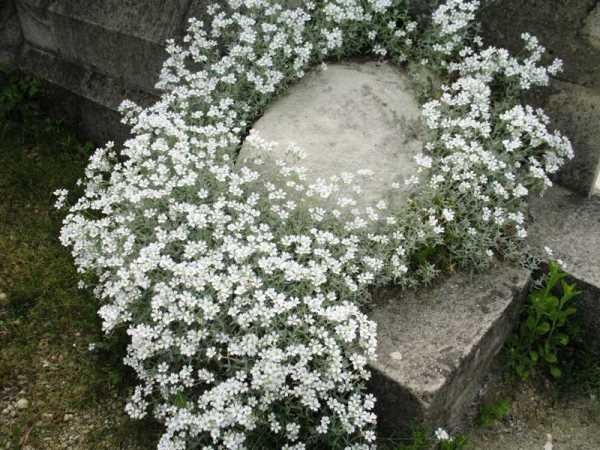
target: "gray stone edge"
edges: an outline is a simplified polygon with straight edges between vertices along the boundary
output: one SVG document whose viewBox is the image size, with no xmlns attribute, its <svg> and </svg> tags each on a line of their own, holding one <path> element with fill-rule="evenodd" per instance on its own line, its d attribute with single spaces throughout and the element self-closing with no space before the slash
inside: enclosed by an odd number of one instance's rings
<svg viewBox="0 0 600 450">
<path fill-rule="evenodd" d="M 522 285 L 516 284 L 511 287 L 511 294 L 514 301 L 510 302 L 467 356 L 460 360 L 459 366 L 453 371 L 453 376 L 446 379 L 444 385 L 430 398 L 423 398 L 409 388 L 394 380 L 377 368 L 370 366 L 372 377 L 369 383 L 369 390 L 377 396 L 376 411 L 379 419 L 378 430 L 383 436 L 390 437 L 398 436 L 410 432 L 412 426 L 424 424 L 431 427 L 444 427 L 453 432 L 465 429 L 468 425 L 468 418 L 478 394 L 478 387 L 510 334 L 518 324 L 518 318 L 527 297 L 531 283 L 531 273 L 527 270 L 528 274 Z M 482 352 L 484 348 L 488 348 L 487 352 Z"/>
</svg>

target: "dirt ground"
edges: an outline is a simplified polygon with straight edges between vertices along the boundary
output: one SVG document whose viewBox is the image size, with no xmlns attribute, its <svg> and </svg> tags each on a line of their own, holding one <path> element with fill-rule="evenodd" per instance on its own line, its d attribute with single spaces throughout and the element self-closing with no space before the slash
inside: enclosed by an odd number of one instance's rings
<svg viewBox="0 0 600 450">
<path fill-rule="evenodd" d="M 488 401 L 496 401 L 501 398 L 510 401 L 510 411 L 508 415 L 489 428 L 480 428 L 473 430 L 469 436 L 469 449 L 476 450 L 600 450 L 600 403 L 596 395 L 589 393 L 567 394 L 560 392 L 554 384 L 536 385 L 529 383 L 514 383 L 506 384 L 495 379 L 486 395 Z"/>
</svg>

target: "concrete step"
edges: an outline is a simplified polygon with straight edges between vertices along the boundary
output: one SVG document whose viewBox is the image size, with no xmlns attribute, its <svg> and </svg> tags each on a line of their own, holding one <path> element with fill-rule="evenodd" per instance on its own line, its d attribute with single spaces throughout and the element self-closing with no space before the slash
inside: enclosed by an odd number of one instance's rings
<svg viewBox="0 0 600 450">
<path fill-rule="evenodd" d="M 116 110 L 124 98 L 133 100 L 142 105 L 151 105 L 157 98 L 143 90 L 134 88 L 117 79 L 102 74 L 87 67 L 73 63 L 61 58 L 54 53 L 25 44 L 18 59 L 19 66 L 24 70 L 52 84 L 46 90 L 48 96 L 56 99 L 53 114 L 80 131 L 85 138 L 101 145 L 108 140 L 123 142 L 129 135 L 129 129 L 120 123 L 120 116 Z"/>
<path fill-rule="evenodd" d="M 554 187 L 547 192 L 543 198 L 531 199 L 531 213 L 530 242 L 540 255 L 544 255 L 543 246 L 553 249 L 554 257 L 562 259 L 567 265 L 567 271 L 577 282 L 579 288 L 584 292 L 579 308 L 579 312 L 585 326 L 586 341 L 591 347 L 600 351 L 600 197 L 585 198 L 561 187 Z"/>
<path fill-rule="evenodd" d="M 166 39 L 183 35 L 184 21 L 190 0 L 179 0 L 166 2 L 162 0 L 118 0 L 90 2 L 86 0 L 16 0 L 22 25 L 25 40 L 32 46 L 55 53 L 65 60 L 85 66 L 91 66 L 101 73 L 117 79 L 124 79 L 129 84 L 148 91 L 152 91 L 162 64 L 166 56 L 164 45 Z"/>
<path fill-rule="evenodd" d="M 559 173 L 558 180 L 561 185 L 573 190 L 583 196 L 587 196 L 596 190 L 598 174 L 600 170 L 600 129 L 598 125 L 600 121 L 600 90 L 569 83 L 554 81 L 553 86 L 553 92 L 548 98 L 544 107 L 553 120 L 553 124 L 571 139 L 575 152 L 575 158 L 567 163 Z"/>
<path fill-rule="evenodd" d="M 204 0 L 177 0 L 166 2 L 162 0 L 105 0 L 94 2 L 83 0 L 14 0 L 19 19 L 13 14 L 13 22 L 21 25 L 24 42 L 15 61 L 20 68 L 54 84 L 69 97 L 71 93 L 81 98 L 80 102 L 69 99 L 63 101 L 64 116 L 78 118 L 72 124 L 79 127 L 85 137 L 99 144 L 108 140 L 123 141 L 129 132 L 120 125 L 120 115 L 115 111 L 124 98 L 132 99 L 142 105 L 152 104 L 160 93 L 154 89 L 166 53 L 164 49 L 166 39 L 182 37 L 189 16 L 202 16 L 209 3 Z M 0 41 L 0 62 L 13 58 L 9 46 Z M 14 37 L 15 33 L 7 28 L 0 14 L 0 38 L 5 28 Z M 20 45 L 21 31 L 17 26 L 18 37 Z M 0 12 L 8 11 L 8 7 L 0 7 Z"/>
<path fill-rule="evenodd" d="M 373 376 L 370 387 L 377 396 L 377 410 L 381 432 L 385 435 L 407 432 L 415 420 L 433 426 L 457 430 L 462 429 L 471 406 L 477 395 L 482 379 L 516 323 L 521 305 L 528 291 L 530 273 L 524 269 L 498 263 L 488 273 L 472 275 L 457 273 L 440 282 L 431 289 L 423 289 L 416 292 L 392 290 L 378 292 L 376 306 L 370 317 L 378 323 L 378 360 L 372 364 Z"/>
<path fill-rule="evenodd" d="M 13 66 L 19 48 L 22 42 L 22 36 L 20 24 L 16 9 L 12 0 L 8 0 L 0 3 L 0 66 Z"/>
</svg>

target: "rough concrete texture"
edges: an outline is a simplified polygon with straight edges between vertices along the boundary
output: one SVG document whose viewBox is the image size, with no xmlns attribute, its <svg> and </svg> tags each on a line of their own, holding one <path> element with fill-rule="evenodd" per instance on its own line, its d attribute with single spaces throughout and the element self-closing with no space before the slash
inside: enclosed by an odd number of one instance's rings
<svg viewBox="0 0 600 450">
<path fill-rule="evenodd" d="M 488 427 L 475 427 L 467 435 L 470 450 L 600 450 L 600 400 L 592 393 L 597 390 L 592 386 L 579 386 L 571 381 L 565 390 L 566 382 L 559 385 L 537 383 L 533 381 L 525 382 L 507 377 L 507 371 L 501 358 L 497 358 L 485 380 L 482 390 L 482 404 L 493 405 L 500 401 L 509 402 L 509 413 Z"/>
<path fill-rule="evenodd" d="M 589 14 L 585 21 L 583 32 L 589 43 L 594 47 L 600 49 L 600 2 Z"/>
<path fill-rule="evenodd" d="M 390 64 L 364 63 L 330 64 L 326 70 L 314 70 L 271 105 L 263 117 L 256 122 L 253 127 L 264 140 L 279 143 L 272 155 L 274 159 L 284 159 L 290 144 L 297 144 L 307 155 L 299 164 L 307 169 L 307 182 L 313 182 L 320 178 L 326 179 L 344 172 L 355 173 L 361 169 L 370 169 L 375 176 L 361 182 L 363 192 L 359 200 L 359 206 L 373 205 L 381 199 L 389 201 L 403 197 L 402 193 L 391 188 L 392 183 L 399 180 L 404 187 L 403 180 L 415 173 L 416 167 L 413 156 L 423 147 L 419 139 L 420 129 L 420 108 L 411 89 L 407 74 Z M 256 153 L 248 145 L 244 145 L 240 154 L 242 162 Z"/>
<path fill-rule="evenodd" d="M 116 78 L 123 78 L 133 85 L 151 91 L 157 79 L 162 63 L 166 57 L 164 46 L 167 38 L 181 35 L 183 20 L 188 4 L 187 0 L 165 2 L 161 0 L 147 0 L 143 2 L 137 0 L 121 1 L 117 6 L 113 1 L 91 2 L 84 0 L 57 0 L 47 9 L 51 19 L 53 33 L 59 53 L 66 59 L 79 62 L 96 67 L 101 72 Z"/>
<path fill-rule="evenodd" d="M 22 36 L 20 24 L 16 9 L 12 0 L 8 0 L 0 4 L 0 65 L 9 66 L 13 65 L 19 48 L 22 42 Z"/>
<path fill-rule="evenodd" d="M 455 430 L 460 428 L 471 403 L 475 398 L 482 377 L 512 329 L 528 287 L 530 274 L 526 270 L 499 263 L 488 273 L 474 275 L 454 274 L 431 289 L 414 292 L 383 291 L 377 294 L 378 302 L 371 316 L 378 324 L 378 361 L 372 364 L 374 376 L 370 387 L 378 397 L 377 407 L 381 430 L 385 434 L 407 430 L 413 420 L 420 420 L 434 427 L 440 426 Z"/>
<path fill-rule="evenodd" d="M 107 0 L 96 2 L 77 0 L 13 0 L 0 6 L 0 63 L 12 54 L 6 51 L 8 40 L 5 35 L 8 6 L 19 15 L 14 17 L 18 32 L 22 28 L 24 46 L 20 41 L 12 53 L 17 53 L 16 65 L 56 85 L 65 95 L 63 113 L 68 117 L 77 117 L 76 121 L 88 138 L 100 142 L 107 139 L 122 140 L 128 135 L 120 123 L 116 108 L 126 97 L 147 105 L 157 97 L 154 88 L 160 68 L 165 57 L 164 40 L 181 36 L 185 27 L 185 17 L 192 2 L 199 15 L 208 2 L 204 0 L 178 0 L 167 2 L 160 0 Z M 79 104 L 71 100 L 68 92 L 81 97 Z M 77 106 L 77 113 L 73 114 L 73 105 Z"/>
<path fill-rule="evenodd" d="M 573 144 L 576 156 L 573 160 L 567 163 L 560 173 L 559 178 L 559 183 L 587 197 L 594 189 L 600 165 L 600 104 L 600 90 L 585 87 L 569 83 L 556 82 L 554 86 L 555 90 L 548 98 L 545 105 L 546 112 L 553 118 L 553 124 L 570 138 Z"/>
<path fill-rule="evenodd" d="M 542 255 L 544 246 L 551 248 L 555 257 L 563 260 L 567 265 L 567 271 L 577 282 L 584 294 L 580 304 L 579 311 L 584 322 L 589 344 L 600 351 L 600 199 L 595 197 L 589 199 L 583 198 L 563 188 L 555 187 L 548 191 L 543 198 L 531 199 L 531 208 L 530 243 Z"/>
<path fill-rule="evenodd" d="M 57 102 L 53 109 L 61 119 L 78 129 L 85 138 L 97 143 L 102 143 L 108 140 L 123 142 L 129 135 L 128 129 L 120 123 L 120 116 L 116 111 L 123 99 L 127 98 L 133 100 L 142 105 L 148 105 L 156 101 L 156 97 L 141 90 L 126 84 L 121 80 L 106 76 L 90 68 L 64 60 L 52 52 L 48 52 L 26 44 L 22 48 L 20 62 L 23 69 L 56 86 L 48 92 Z M 61 95 L 51 95 L 59 91 Z M 78 100 L 72 99 L 74 95 Z"/>
<path fill-rule="evenodd" d="M 38 48 L 51 51 L 58 51 L 55 37 L 52 28 L 52 24 L 48 12 L 48 7 L 52 0 L 15 0 L 25 41 Z"/>
</svg>

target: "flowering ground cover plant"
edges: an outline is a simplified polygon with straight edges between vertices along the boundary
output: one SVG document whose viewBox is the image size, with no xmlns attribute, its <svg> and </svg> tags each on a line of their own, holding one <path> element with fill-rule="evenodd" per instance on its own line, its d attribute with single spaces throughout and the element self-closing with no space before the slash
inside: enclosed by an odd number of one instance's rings
<svg viewBox="0 0 600 450">
<path fill-rule="evenodd" d="M 525 235 L 526 195 L 551 185 L 550 177 L 572 153 L 568 139 L 547 129 L 548 119 L 543 112 L 519 103 L 520 92 L 547 83 L 561 64 L 541 65 L 543 50 L 532 36 L 524 35 L 527 57 L 516 59 L 503 50 L 485 46 L 474 32 L 478 0 L 448 0 L 437 9 L 426 26 L 410 19 L 405 2 L 393 0 L 336 0 L 300 2 L 300 7 L 267 0 L 231 0 L 210 6 L 206 22 L 193 19 L 182 45 L 172 43 L 157 86 L 164 92 L 157 104 L 144 109 L 126 101 L 123 105 L 124 122 L 132 126 L 133 136 L 118 155 L 110 143 L 93 154 L 81 185 L 84 193 L 69 208 L 60 239 L 72 249 L 76 264 L 103 303 L 99 312 L 107 334 L 123 326 L 131 338 L 125 362 L 136 371 L 140 381 L 126 408 L 134 419 L 151 413 L 166 425 L 158 449 L 202 448 L 375 449 L 375 399 L 366 392 L 369 361 L 376 357 L 376 327 L 362 311 L 370 286 L 391 282 L 409 287 L 430 281 L 438 272 L 454 266 L 484 270 L 494 254 L 513 256 Z M 411 67 L 416 76 L 423 66 L 440 82 L 418 87 L 429 97 L 422 107 L 428 142 L 417 157 L 418 173 L 404 182 L 414 187 L 409 202 L 398 211 L 382 202 L 361 211 L 339 185 L 356 183 L 351 173 L 309 184 L 300 165 L 277 160 L 268 176 L 252 165 L 235 165 L 240 145 L 252 124 L 273 97 L 310 68 L 328 59 L 369 54 Z M 252 145 L 268 151 L 269 144 L 250 134 Z M 68 192 L 60 191 L 58 205 L 64 205 Z"/>
</svg>

